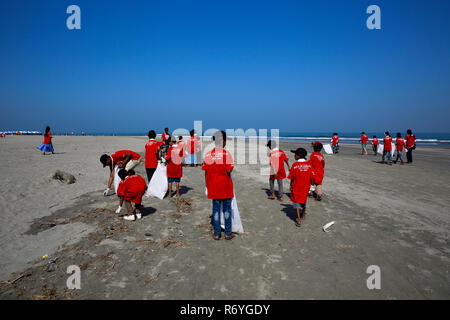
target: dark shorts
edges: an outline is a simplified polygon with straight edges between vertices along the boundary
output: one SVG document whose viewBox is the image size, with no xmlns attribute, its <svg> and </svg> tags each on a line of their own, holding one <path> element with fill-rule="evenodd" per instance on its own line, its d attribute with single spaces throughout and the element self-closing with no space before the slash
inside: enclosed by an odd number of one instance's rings
<svg viewBox="0 0 450 320">
<path fill-rule="evenodd" d="M 179 183 L 181 179 L 182 178 L 178 178 L 168 177 L 168 183 L 175 183 L 173 182 Z"/>
</svg>

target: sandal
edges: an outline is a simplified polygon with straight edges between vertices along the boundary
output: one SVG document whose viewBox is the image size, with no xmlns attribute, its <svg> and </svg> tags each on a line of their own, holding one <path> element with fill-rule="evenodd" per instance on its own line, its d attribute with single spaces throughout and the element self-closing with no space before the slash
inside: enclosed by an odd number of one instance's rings
<svg viewBox="0 0 450 320">
<path fill-rule="evenodd" d="M 230 240 L 234 238 L 235 236 L 236 235 L 232 234 L 228 236 L 225 236 L 225 240 Z"/>
<path fill-rule="evenodd" d="M 276 199 L 281 202 L 284 200 L 282 199 L 284 198 L 280 197 Z"/>
<path fill-rule="evenodd" d="M 296 221 L 295 224 L 296 227 L 301 227 L 301 221 L 299 224 L 300 219 L 299 221 Z"/>
<path fill-rule="evenodd" d="M 276 198 L 272 195 L 267 197 L 269 198 L 267 199 L 274 199 Z"/>
<path fill-rule="evenodd" d="M 220 236 L 217 236 L 213 234 L 212 236 L 214 240 L 220 240 Z"/>
</svg>

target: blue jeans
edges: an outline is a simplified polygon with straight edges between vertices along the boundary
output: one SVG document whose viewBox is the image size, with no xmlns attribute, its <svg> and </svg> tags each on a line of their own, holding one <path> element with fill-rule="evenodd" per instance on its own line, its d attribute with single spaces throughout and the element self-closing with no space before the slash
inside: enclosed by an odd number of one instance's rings
<svg viewBox="0 0 450 320">
<path fill-rule="evenodd" d="M 384 163 L 386 155 L 387 157 L 390 163 L 391 161 L 392 163 L 392 156 L 391 151 L 383 151 L 382 160 Z"/>
<path fill-rule="evenodd" d="M 399 161 L 397 160 L 403 161 L 402 158 L 402 151 L 398 150 L 397 149 L 397 154 L 395 162 Z"/>
<path fill-rule="evenodd" d="M 222 206 L 224 215 L 225 225 L 225 235 L 227 236 L 231 235 L 232 231 L 231 210 L 231 203 L 232 199 L 213 199 L 212 202 L 213 207 L 212 210 L 212 223 L 214 231 L 214 236 L 221 236 L 220 214 L 220 210 Z"/>
</svg>

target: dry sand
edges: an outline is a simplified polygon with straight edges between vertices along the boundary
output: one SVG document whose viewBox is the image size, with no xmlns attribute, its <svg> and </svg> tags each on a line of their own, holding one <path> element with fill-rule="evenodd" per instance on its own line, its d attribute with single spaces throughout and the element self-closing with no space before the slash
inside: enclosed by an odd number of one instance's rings
<svg viewBox="0 0 450 320">
<path fill-rule="evenodd" d="M 297 228 L 291 218 L 294 212 L 286 195 L 283 203 L 267 199 L 268 177 L 260 175 L 260 165 L 237 165 L 234 172 L 235 189 L 245 233 L 230 241 L 211 239 L 209 221 L 211 204 L 204 194 L 204 177 L 200 167 L 184 169 L 184 176 L 181 183 L 183 204 L 179 206 L 171 199 L 144 198 L 145 215 L 141 221 L 125 222 L 114 214 L 118 201 L 115 196 L 102 197 L 108 174 L 97 159 L 102 153 L 125 149 L 144 153 L 145 137 L 54 137 L 55 154 L 43 156 L 35 147 L 41 144 L 42 137 L 15 136 L 0 139 L 1 178 L 0 193 L 1 214 L 0 233 L 0 299 L 311 299 L 450 299 L 449 198 L 449 175 L 450 149 L 417 148 L 413 164 L 388 166 L 376 162 L 380 157 L 360 155 L 360 147 L 356 145 L 342 145 L 339 155 L 325 155 L 326 165 L 323 201 L 308 200 L 308 215 L 301 228 Z M 81 290 L 66 289 L 67 267 L 74 264 L 81 267 Z M 368 290 L 366 269 L 369 265 L 378 265 L 381 269 L 381 290 Z M 49 178 L 58 169 L 74 174 L 77 183 L 67 185 Z M 307 143 L 283 143 L 282 148 L 286 151 L 299 146 L 312 150 Z M 320 227 L 332 220 L 336 221 L 330 232 L 324 233 Z M 146 177 L 141 164 L 136 171 Z M 292 164 L 292 153 L 286 152 Z M 285 180 L 285 191 L 289 191 L 288 184 Z"/>
</svg>

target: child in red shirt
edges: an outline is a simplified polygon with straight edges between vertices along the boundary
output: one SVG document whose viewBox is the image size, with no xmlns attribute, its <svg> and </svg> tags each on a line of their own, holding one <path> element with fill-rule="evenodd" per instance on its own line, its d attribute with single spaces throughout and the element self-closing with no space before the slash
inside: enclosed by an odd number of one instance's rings
<svg viewBox="0 0 450 320">
<path fill-rule="evenodd" d="M 215 148 L 210 151 L 206 154 L 202 168 L 205 172 L 205 180 L 207 192 L 207 197 L 212 200 L 212 223 L 214 231 L 213 236 L 214 240 L 219 240 L 221 235 L 220 212 L 222 207 L 225 223 L 225 239 L 230 241 L 234 236 L 232 233 L 231 208 L 231 201 L 234 196 L 233 183 L 231 177 L 231 173 L 234 167 L 233 160 L 231 154 L 223 148 L 226 146 L 226 135 L 225 131 L 219 131 L 214 134 L 213 139 L 215 143 Z"/>
<path fill-rule="evenodd" d="M 395 146 L 396 144 L 396 153 L 397 151 L 396 160 L 393 162 L 396 163 L 400 158 L 400 164 L 403 165 L 404 163 L 402 159 L 402 154 L 405 143 L 405 141 L 402 137 L 400 132 L 397 132 L 397 136 Z"/>
<path fill-rule="evenodd" d="M 172 183 L 176 182 L 177 201 L 179 201 L 180 194 L 179 190 L 181 177 L 182 177 L 182 156 L 183 152 L 180 148 L 176 143 L 176 141 L 169 138 L 169 148 L 167 152 L 166 160 L 167 170 L 168 183 L 169 197 L 172 197 Z"/>
<path fill-rule="evenodd" d="M 362 151 L 363 156 L 364 154 L 367 155 L 368 153 L 366 147 L 367 147 L 367 143 L 369 138 L 368 137 L 365 133 L 366 132 L 362 132 L 361 134 L 360 143 L 361 141 Z"/>
<path fill-rule="evenodd" d="M 376 136 L 374 134 L 372 141 L 372 146 L 374 153 L 375 157 L 377 154 L 377 150 L 379 141 L 378 140 Z"/>
<path fill-rule="evenodd" d="M 286 177 L 286 173 L 285 171 L 284 164 L 286 163 L 289 170 L 289 161 L 283 150 L 276 148 L 276 142 L 273 140 L 269 140 L 266 146 L 271 150 L 269 157 L 270 157 L 269 163 L 270 167 L 270 175 L 269 182 L 271 194 L 267 199 L 275 199 L 275 195 L 274 184 L 275 180 L 277 180 L 279 189 L 278 194 L 278 200 L 283 202 L 283 181 Z"/>
<path fill-rule="evenodd" d="M 158 163 L 160 147 L 160 143 L 155 140 L 156 136 L 156 132 L 154 130 L 150 130 L 148 133 L 149 140 L 148 141 L 145 145 L 145 165 L 148 181 L 149 184 L 151 180 L 153 175 L 156 170 Z"/>
<path fill-rule="evenodd" d="M 118 174 L 122 181 L 120 182 L 117 193 L 120 198 L 120 205 L 116 212 L 119 213 L 124 201 L 127 209 L 128 215 L 124 216 L 125 220 L 133 221 L 142 218 L 142 212 L 143 206 L 141 205 L 142 199 L 147 187 L 145 180 L 140 176 L 135 174 L 134 170 L 129 170 L 121 169 Z M 135 208 L 133 211 L 132 202 L 135 204 Z"/>
<path fill-rule="evenodd" d="M 383 151 L 382 160 L 383 163 L 387 163 L 390 165 L 392 165 L 392 137 L 391 137 L 389 132 L 387 131 L 385 132 L 384 143 L 384 147 Z M 388 161 L 389 162 L 385 162 L 385 158 L 387 155 Z"/>
<path fill-rule="evenodd" d="M 339 151 L 339 137 L 337 133 L 333 133 L 333 136 L 331 140 L 332 144 L 332 147 L 333 153 L 338 153 Z"/>
<path fill-rule="evenodd" d="M 295 158 L 296 162 L 292 166 L 288 177 L 291 181 L 291 200 L 293 203 L 293 205 L 297 212 L 297 217 L 296 226 L 299 227 L 301 226 L 301 218 L 305 220 L 306 214 L 306 205 L 308 193 L 311 185 L 314 181 L 314 170 L 310 162 L 306 160 L 307 152 L 304 148 L 299 148 L 295 150 L 291 150 L 291 152 L 295 153 Z"/>
<path fill-rule="evenodd" d="M 324 157 L 321 153 L 321 151 L 323 147 L 322 143 L 321 143 L 317 141 L 313 144 L 313 148 L 314 152 L 311 154 L 309 162 L 310 162 L 314 170 L 315 176 L 314 183 L 316 187 L 316 191 L 317 193 L 316 199 L 317 201 L 321 201 L 322 197 L 322 183 L 324 175 L 324 170 L 325 164 Z"/>
</svg>

